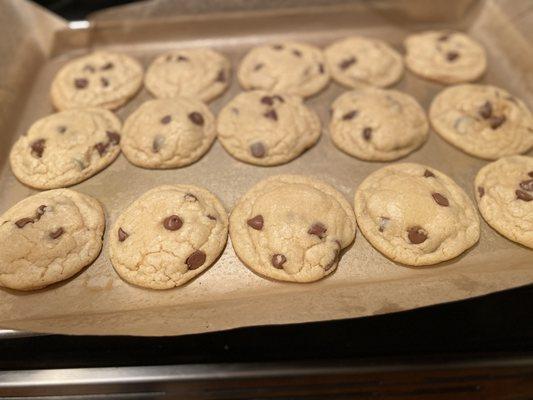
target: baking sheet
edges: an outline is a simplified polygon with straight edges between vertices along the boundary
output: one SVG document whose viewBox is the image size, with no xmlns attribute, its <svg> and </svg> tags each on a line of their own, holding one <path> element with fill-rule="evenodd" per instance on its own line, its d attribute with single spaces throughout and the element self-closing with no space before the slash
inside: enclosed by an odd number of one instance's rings
<svg viewBox="0 0 533 400">
<path fill-rule="evenodd" d="M 119 279 L 107 257 L 107 231 L 103 251 L 95 263 L 71 279 L 29 294 L 0 289 L 0 327 L 41 332 L 81 334 L 173 335 L 220 330 L 243 326 L 329 320 L 387 313 L 477 296 L 533 282 L 532 251 L 500 236 L 482 221 L 481 239 L 477 245 L 458 258 L 433 267 L 413 268 L 397 265 L 372 248 L 359 231 L 354 243 L 343 256 L 336 272 L 324 280 L 310 284 L 283 283 L 262 279 L 244 266 L 235 255 L 230 242 L 216 264 L 185 287 L 162 291 L 138 288 Z M 53 111 L 47 92 L 53 76 L 66 61 L 94 49 L 105 49 L 127 53 L 139 59 L 145 67 L 158 54 L 169 49 L 210 46 L 228 54 L 235 69 L 246 51 L 254 45 L 286 39 L 300 40 L 322 46 L 350 34 L 361 34 L 385 39 L 400 51 L 403 38 L 410 32 L 430 28 L 451 28 L 465 30 L 487 47 L 489 71 L 481 81 L 504 87 L 533 107 L 533 52 L 530 39 L 523 37 L 495 1 L 447 0 L 432 8 L 419 1 L 355 1 L 301 8 L 237 11 L 181 15 L 179 2 L 159 1 L 151 10 L 157 10 L 161 4 L 174 4 L 162 17 L 144 8 L 136 14 L 131 5 L 120 19 L 116 11 L 99 14 L 91 28 L 68 30 L 66 24 L 21 0 L 7 0 L 0 4 L 0 13 L 9 23 L 0 23 L 0 47 L 11 50 L 12 56 L 0 58 L 0 71 L 12 71 L 8 77 L 0 75 L 0 212 L 36 192 L 20 184 L 11 173 L 7 156 L 12 143 L 37 119 Z M 360 161 L 336 150 L 326 132 L 331 101 L 345 90 L 332 82 L 325 91 L 306 102 L 322 119 L 324 134 L 317 145 L 289 164 L 265 168 L 242 163 L 231 158 L 218 143 L 198 162 L 186 168 L 159 171 L 140 169 L 128 163 L 122 155 L 106 170 L 73 188 L 103 201 L 109 227 L 125 207 L 145 191 L 158 185 L 175 183 L 200 185 L 218 194 L 228 211 L 246 191 L 261 179 L 280 173 L 294 173 L 314 176 L 334 186 L 352 203 L 355 188 L 367 175 L 386 164 Z M 463 154 L 431 132 L 429 141 L 418 151 L 401 160 L 425 164 L 449 174 L 473 198 L 473 180 L 476 173 L 486 162 Z M 408 72 L 394 88 L 410 93 L 427 109 L 430 101 L 443 86 L 422 80 Z M 144 89 L 117 113 L 123 121 L 140 103 L 151 97 Z M 234 74 L 230 90 L 209 106 L 215 113 L 240 91 Z M 39 16 L 38 30 L 27 18 L 27 11 Z M 18 51 L 21 36 L 29 44 L 28 51 Z"/>
</svg>

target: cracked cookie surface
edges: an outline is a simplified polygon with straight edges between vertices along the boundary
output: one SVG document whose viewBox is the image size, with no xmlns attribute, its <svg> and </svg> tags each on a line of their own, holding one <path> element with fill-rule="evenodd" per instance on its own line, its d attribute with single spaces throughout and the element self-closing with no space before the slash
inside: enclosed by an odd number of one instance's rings
<svg viewBox="0 0 533 400">
<path fill-rule="evenodd" d="M 409 35 L 404 42 L 406 51 L 405 62 L 408 69 L 423 78 L 446 84 L 450 84 L 473 81 L 477 79 L 485 72 L 487 63 L 485 50 L 479 43 L 464 33 L 449 31 L 427 31 Z"/>
<path fill-rule="evenodd" d="M 435 130 L 447 141 L 468 154 L 485 159 L 493 160 L 506 156 L 524 153 L 533 147 L 533 116 L 525 104 L 519 99 L 500 88 L 488 85 L 465 84 L 448 88 L 439 93 L 432 102 L 429 113 L 431 123 Z"/>
<path fill-rule="evenodd" d="M 25 135 L 21 136 L 14 145 L 10 154 L 10 162 L 13 173 L 20 181 L 29 186 L 39 189 L 49 189 L 69 186 L 80 182 L 94 175 L 112 163 L 120 153 L 120 137 L 121 124 L 117 117 L 109 111 L 96 108 L 84 108 L 86 109 L 67 110 L 50 115 L 35 122 Z"/>
<path fill-rule="evenodd" d="M 190 185 L 165 185 L 150 190 L 138 198 L 119 216 L 110 233 L 109 255 L 116 271 L 126 281 L 139 286 L 155 289 L 167 289 L 179 286 L 184 284 L 211 266 L 224 249 L 227 239 L 228 222 L 226 212 L 219 199 L 205 189 Z"/>
<path fill-rule="evenodd" d="M 409 265 L 418 266 L 434 264 L 454 258 L 478 242 L 480 231 L 479 218 L 472 202 L 463 190 L 449 177 L 435 169 L 414 163 L 401 163 L 381 168 L 367 177 L 358 188 L 355 195 L 355 213 L 359 227 L 366 238 L 376 249 L 394 261 Z"/>
<path fill-rule="evenodd" d="M 123 136 L 121 147 L 124 154 L 131 163 L 146 168 L 162 169 L 186 166 L 200 159 L 210 148 L 216 136 L 215 122 L 214 117 L 207 106 L 199 100 L 181 97 L 180 98 L 148 100 L 132 113 L 124 123 Z"/>
<path fill-rule="evenodd" d="M 294 159 L 316 143 L 321 133 L 320 121 L 316 113 L 305 106 L 300 97 L 263 91 L 251 91 L 239 94 L 224 107 L 219 114 L 217 124 L 218 138 L 225 149 L 233 156 L 242 161 L 258 165 L 276 165 L 288 162 Z"/>
<path fill-rule="evenodd" d="M 343 151 L 351 155 L 364 160 L 383 161 L 393 160 L 405 156 L 420 147 L 426 140 L 428 136 L 429 125 L 424 110 L 413 97 L 399 91 L 378 89 L 364 89 L 344 93 L 336 99 L 332 105 L 332 114 L 329 131 L 334 144 Z"/>
<path fill-rule="evenodd" d="M 254 47 L 242 60 L 238 70 L 238 78 L 241 85 L 245 90 L 261 89 L 276 92 L 287 93 L 304 97 L 309 97 L 319 92 L 328 84 L 330 76 L 322 51 L 318 48 L 307 44 L 295 42 L 285 42 Z"/>
<path fill-rule="evenodd" d="M 475 181 L 476 198 L 480 212 L 489 225 L 501 234 L 511 240 L 533 249 L 533 158 L 525 156 L 510 156 L 484 166 L 477 174 Z"/>
<path fill-rule="evenodd" d="M 210 49 L 185 49 L 171 51 L 158 56 L 148 68 L 144 80 L 146 88 L 157 98 L 188 97 L 197 98 L 206 102 L 211 100 L 222 94 L 228 87 L 231 75 L 231 68 L 229 60 L 220 53 Z"/>
<path fill-rule="evenodd" d="M 0 285 L 8 288 L 20 290 L 34 290 L 69 278 L 94 261 L 101 250 L 105 221 L 104 211 L 98 201 L 84 194 L 67 189 L 57 189 L 36 194 L 21 201 L 0 216 Z"/>
<path fill-rule="evenodd" d="M 385 87 L 392 85 L 402 77 L 404 68 L 403 65 L 403 60 L 399 53 L 382 40 L 369 38 L 358 36 L 353 36 L 335 42 L 328 47 L 324 53 L 333 79 L 339 83 L 350 88 L 363 88 L 368 86 Z"/>
<path fill-rule="evenodd" d="M 241 260 L 254 271 L 264 276 L 282 281 L 303 282 L 311 282 L 320 279 L 334 271 L 338 264 L 341 250 L 346 247 L 355 239 L 356 223 L 352 208 L 342 195 L 330 186 L 316 179 L 297 175 L 279 175 L 263 180 L 247 192 L 238 202 L 230 215 L 230 234 L 235 251 Z"/>
<path fill-rule="evenodd" d="M 85 107 L 100 107 L 113 110 L 125 104 L 129 99 L 135 95 L 142 85 L 143 71 L 141 66 L 135 59 L 123 54 L 99 51 L 77 58 L 69 62 L 59 70 L 52 83 L 51 90 L 51 96 L 54 106 L 60 110 Z"/>
</svg>

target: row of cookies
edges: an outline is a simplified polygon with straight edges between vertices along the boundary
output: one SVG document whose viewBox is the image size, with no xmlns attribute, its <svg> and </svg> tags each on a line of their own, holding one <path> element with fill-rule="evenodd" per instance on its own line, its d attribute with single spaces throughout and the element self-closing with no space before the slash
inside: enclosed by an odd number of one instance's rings
<svg viewBox="0 0 533 400">
<path fill-rule="evenodd" d="M 263 166 L 277 165 L 291 161 L 317 142 L 321 133 L 321 124 L 317 114 L 306 106 L 299 96 L 254 90 L 240 93 L 221 110 L 216 121 L 206 104 L 197 99 L 181 97 L 146 101 L 128 117 L 123 127 L 118 118 L 110 111 L 99 108 L 87 108 L 62 111 L 38 120 L 13 146 L 10 156 L 12 171 L 21 182 L 38 189 L 51 189 L 75 184 L 95 174 L 113 162 L 122 149 L 129 162 L 144 168 L 173 168 L 186 166 L 200 159 L 209 149 L 217 136 L 225 149 L 234 157 L 242 161 Z M 429 118 L 436 131 L 447 141 L 471 155 L 489 159 L 524 153 L 533 147 L 533 117 L 523 102 L 502 89 L 487 85 L 464 84 L 449 87 L 436 96 L 430 107 Z M 360 159 L 374 161 L 390 161 L 405 156 L 422 146 L 429 134 L 429 124 L 424 110 L 412 96 L 398 91 L 374 88 L 345 92 L 332 103 L 329 131 L 333 143 L 344 152 Z"/>
<path fill-rule="evenodd" d="M 340 192 L 318 179 L 297 175 L 278 175 L 261 181 L 244 194 L 232 210 L 229 222 L 225 209 L 216 196 L 204 189 L 190 185 L 166 185 L 149 190 L 127 207 L 115 221 L 109 235 L 108 255 L 117 273 L 130 284 L 157 289 L 167 289 L 182 285 L 211 266 L 223 251 L 229 231 L 236 255 L 252 270 L 265 277 L 291 282 L 313 282 L 333 272 L 339 263 L 342 250 L 351 244 L 355 237 L 357 224 L 368 241 L 385 256 L 399 263 L 416 266 L 436 264 L 456 257 L 477 243 L 480 235 L 480 222 L 474 205 L 465 192 L 450 178 L 436 169 L 413 163 L 400 163 L 381 168 L 369 175 L 356 190 L 353 209 Z M 32 290 L 69 278 L 94 261 L 101 249 L 105 223 L 104 211 L 97 200 L 69 189 L 57 189 L 40 193 L 20 201 L 0 217 L 0 285 L 11 289 Z M 482 168 L 475 179 L 476 197 L 481 214 L 494 229 L 511 240 L 533 249 L 533 157 L 512 156 L 501 159 Z"/>
<path fill-rule="evenodd" d="M 359 88 L 368 86 L 385 87 L 392 85 L 400 79 L 404 69 L 402 56 L 384 41 L 360 36 L 353 36 L 335 42 L 324 50 L 307 44 L 292 41 L 255 47 L 244 57 L 238 69 L 238 80 L 245 90 L 259 89 L 308 97 L 321 91 L 328 83 L 331 75 L 335 81 L 350 88 Z M 51 86 L 51 99 L 58 110 L 85 107 L 100 107 L 115 110 L 133 97 L 143 84 L 143 67 L 134 59 L 125 55 L 99 51 L 67 63 L 57 74 Z M 222 94 L 230 84 L 231 64 L 225 56 L 211 49 L 182 49 L 168 52 L 159 56 L 150 64 L 144 77 L 144 87 L 157 98 L 192 97 L 207 102 Z M 486 55 L 482 46 L 464 33 L 448 31 L 428 31 L 409 35 L 404 42 L 406 51 L 405 62 L 409 69 L 419 76 L 448 84 L 471 81 L 480 77 L 486 69 Z"/>
</svg>

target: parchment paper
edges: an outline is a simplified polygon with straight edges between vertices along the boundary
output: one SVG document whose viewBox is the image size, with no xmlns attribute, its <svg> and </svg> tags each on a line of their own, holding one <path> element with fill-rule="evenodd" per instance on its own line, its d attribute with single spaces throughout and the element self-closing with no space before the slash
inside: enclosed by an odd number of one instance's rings
<svg viewBox="0 0 533 400">
<path fill-rule="evenodd" d="M 29 294 L 0 289 L 0 326 L 4 328 L 57 333 L 84 334 L 172 335 L 219 330 L 243 326 L 339 319 L 387 313 L 477 296 L 533 282 L 532 251 L 503 238 L 483 223 L 480 243 L 458 258 L 433 267 L 413 268 L 398 265 L 381 255 L 358 233 L 355 242 L 344 255 L 336 272 L 322 281 L 310 284 L 294 284 L 269 281 L 254 274 L 237 259 L 229 242 L 220 259 L 212 268 L 184 287 L 162 291 L 144 289 L 127 284 L 118 277 L 107 257 L 107 232 L 103 251 L 96 262 L 71 279 Z M 322 46 L 350 34 L 363 34 L 385 39 L 401 50 L 401 41 L 410 32 L 436 26 L 466 30 L 487 48 L 489 59 L 488 72 L 482 80 L 504 87 L 533 107 L 533 54 L 530 37 L 526 39 L 496 2 L 467 0 L 421 1 L 354 1 L 300 8 L 301 2 L 283 2 L 297 6 L 287 9 L 235 11 L 239 2 L 219 2 L 236 5 L 229 11 L 220 8 L 214 13 L 183 12 L 183 3 L 190 9 L 200 1 L 144 3 L 136 15 L 136 6 L 128 6 L 122 14 L 113 10 L 97 14 L 92 27 L 74 31 L 66 29 L 66 23 L 22 0 L 4 0 L 0 5 L 0 92 L 0 212 L 35 192 L 17 182 L 10 170 L 7 155 L 12 144 L 35 120 L 53 111 L 48 95 L 50 82 L 58 69 L 69 59 L 96 48 L 105 48 L 134 55 L 146 66 L 159 53 L 168 49 L 195 46 L 212 46 L 227 54 L 235 67 L 248 49 L 255 44 L 288 38 L 306 41 Z M 365 176 L 386 164 L 361 161 L 343 154 L 334 147 L 326 132 L 330 104 L 344 89 L 332 82 L 326 91 L 306 102 L 321 116 L 325 131 L 319 143 L 296 160 L 284 166 L 266 168 L 249 165 L 233 160 L 217 142 L 205 157 L 190 167 L 164 171 L 145 170 L 130 165 L 123 156 L 102 173 L 72 188 L 100 199 L 105 207 L 109 227 L 127 205 L 148 189 L 161 184 L 188 183 L 204 186 L 218 195 L 229 211 L 241 195 L 262 178 L 281 173 L 296 173 L 314 176 L 333 185 L 352 202 L 355 189 Z M 461 153 L 432 132 L 423 148 L 402 160 L 422 163 L 446 172 L 473 197 L 473 177 L 486 162 Z M 407 72 L 396 88 L 412 94 L 426 107 L 442 86 L 424 81 Z M 150 96 L 144 89 L 133 101 L 117 112 L 122 120 Z M 210 106 L 215 113 L 240 90 L 234 76 L 232 88 Z"/>
</svg>

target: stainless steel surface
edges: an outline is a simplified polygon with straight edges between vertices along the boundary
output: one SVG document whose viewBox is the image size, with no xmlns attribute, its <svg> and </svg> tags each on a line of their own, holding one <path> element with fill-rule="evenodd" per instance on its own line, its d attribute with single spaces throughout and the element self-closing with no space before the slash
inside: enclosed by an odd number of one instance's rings
<svg viewBox="0 0 533 400">
<path fill-rule="evenodd" d="M 32 337 L 46 335 L 46 334 L 39 333 L 35 333 L 23 331 L 0 329 L 0 340 L 5 339 L 23 338 L 28 337 Z"/>
</svg>

